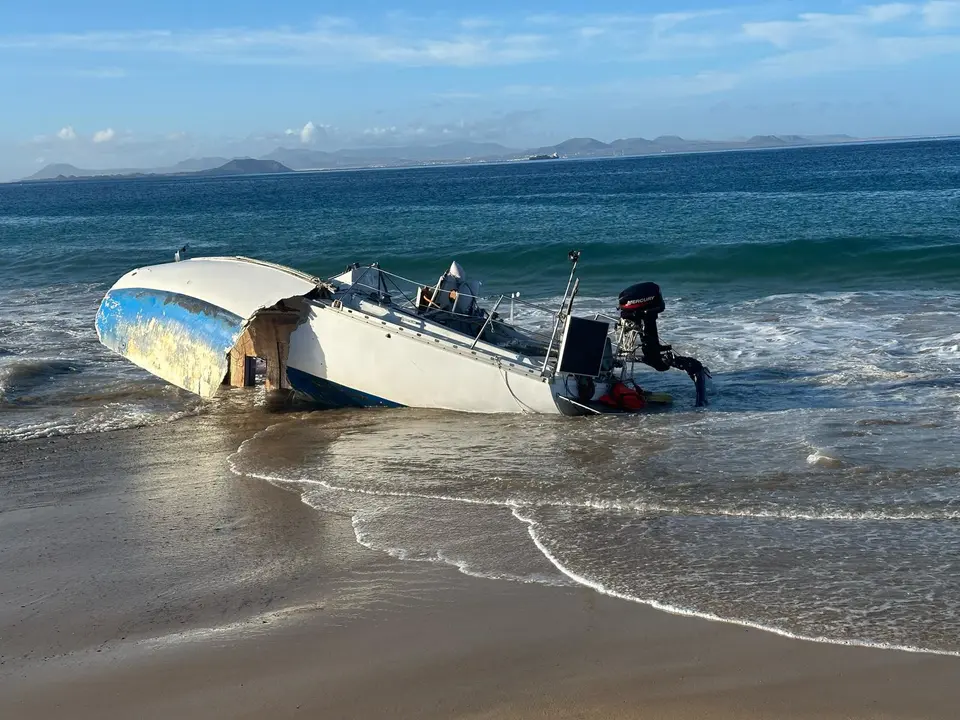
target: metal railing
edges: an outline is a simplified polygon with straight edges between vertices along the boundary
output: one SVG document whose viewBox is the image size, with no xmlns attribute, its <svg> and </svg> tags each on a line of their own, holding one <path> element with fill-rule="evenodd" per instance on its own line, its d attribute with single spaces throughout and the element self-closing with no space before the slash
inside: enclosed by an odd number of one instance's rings
<svg viewBox="0 0 960 720">
<path fill-rule="evenodd" d="M 544 320 L 555 324 L 557 316 L 562 312 L 562 307 L 555 308 L 520 299 L 520 292 L 483 296 L 473 295 L 456 290 L 452 309 L 436 307 L 433 301 L 437 299 L 443 278 L 435 284 L 423 284 L 372 265 L 353 268 L 364 271 L 359 278 L 342 289 L 346 292 L 364 291 L 364 295 L 381 303 L 386 302 L 393 307 L 424 318 L 443 317 L 476 320 L 480 317 L 474 313 L 457 311 L 463 298 L 467 308 L 480 307 L 480 302 L 494 302 L 474 340 L 472 347 L 480 340 L 485 330 L 492 324 L 502 324 L 548 346 L 553 334 L 533 328 L 516 326 L 517 307 L 533 309 L 545 315 Z M 510 322 L 494 316 L 504 300 L 510 300 Z M 425 291 L 434 291 L 426 307 L 417 303 L 417 294 Z M 377 286 L 365 281 L 367 271 L 377 274 Z M 330 282 L 336 282 L 334 278 L 330 278 Z"/>
<path fill-rule="evenodd" d="M 570 253 L 573 264 L 563 298 L 557 307 L 521 300 L 519 292 L 480 296 L 454 290 L 441 290 L 441 286 L 448 274 L 444 273 L 435 284 L 421 283 L 383 269 L 377 264 L 349 268 L 360 273 L 356 280 L 348 284 L 331 277 L 330 282 L 339 284 L 343 292 L 360 293 L 380 304 L 386 304 L 411 316 L 429 319 L 472 338 L 471 351 L 480 342 L 488 328 L 502 326 L 514 333 L 514 337 L 500 344 L 487 339 L 499 347 L 509 350 L 511 341 L 529 342 L 538 351 L 521 353 L 529 357 L 542 358 L 541 375 L 551 376 L 557 365 L 551 365 L 552 360 L 559 361 L 560 348 L 556 338 L 566 317 L 572 314 L 573 302 L 579 288 L 579 279 L 575 278 L 579 253 Z M 519 308 L 537 311 L 545 328 L 541 329 L 516 325 Z M 621 333 L 614 342 L 619 345 L 622 340 L 622 331 L 617 318 L 597 311 L 593 320 L 608 320 L 613 326 L 611 332 L 616 334 L 619 327 Z M 506 299 L 509 303 L 509 322 L 496 314 Z M 440 307 L 436 302 L 441 292 L 448 293 L 449 307 Z M 469 332 L 464 330 L 464 322 L 458 327 L 449 321 L 458 319 L 475 323 Z M 476 311 L 482 301 L 493 305 L 490 310 Z M 376 286 L 367 281 L 369 273 L 376 273 Z M 484 318 L 474 336 L 473 331 L 480 318 Z M 465 306 L 466 312 L 458 311 Z"/>
</svg>

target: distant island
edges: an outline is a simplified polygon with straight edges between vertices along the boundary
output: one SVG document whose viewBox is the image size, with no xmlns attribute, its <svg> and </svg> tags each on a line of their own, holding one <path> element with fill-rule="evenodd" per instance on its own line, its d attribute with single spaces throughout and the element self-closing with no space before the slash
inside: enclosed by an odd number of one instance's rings
<svg viewBox="0 0 960 720">
<path fill-rule="evenodd" d="M 355 148 L 332 151 L 279 147 L 259 159 L 214 157 L 190 158 L 170 167 L 147 169 L 121 169 L 103 170 L 83 169 L 65 164 L 48 165 L 20 182 L 98 178 L 186 177 L 225 176 L 304 171 L 398 167 L 576 158 L 633 157 L 665 154 L 784 148 L 866 142 L 919 140 L 925 138 L 858 138 L 843 134 L 809 136 L 795 135 L 759 135 L 744 139 L 718 140 L 699 140 L 670 135 L 649 139 L 639 137 L 618 139 L 608 143 L 587 137 L 571 138 L 555 145 L 518 150 L 492 142 L 461 141 L 432 146 L 420 145 Z"/>
<path fill-rule="evenodd" d="M 48 165 L 38 172 L 23 180 L 27 182 L 88 179 L 121 179 L 155 177 L 208 177 L 259 174 L 293 173 L 292 169 L 274 160 L 246 158 L 238 158 L 231 160 L 216 158 L 207 161 L 215 160 L 218 164 L 213 167 L 204 167 L 194 170 L 182 170 L 174 169 L 101 171 L 80 169 L 68 164 L 58 164 Z M 184 161 L 181 165 L 189 166 L 196 165 L 198 161 Z"/>
<path fill-rule="evenodd" d="M 289 173 L 294 171 L 280 162 L 272 160 L 245 158 L 238 158 L 230 161 L 218 167 L 190 172 L 185 174 L 205 176 L 218 176 L 233 175 L 256 174 Z"/>
</svg>

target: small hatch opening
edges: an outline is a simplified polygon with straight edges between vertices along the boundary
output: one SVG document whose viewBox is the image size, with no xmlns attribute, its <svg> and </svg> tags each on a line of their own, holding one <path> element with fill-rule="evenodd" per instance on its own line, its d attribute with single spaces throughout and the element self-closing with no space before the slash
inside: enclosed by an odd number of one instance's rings
<svg viewBox="0 0 960 720">
<path fill-rule="evenodd" d="M 303 313 L 301 308 L 289 301 L 281 301 L 278 305 L 259 312 L 246 327 L 229 354 L 229 368 L 224 383 L 234 387 L 250 387 L 263 386 L 267 391 L 286 390 L 291 388 L 287 378 L 286 367 L 289 350 L 290 334 L 302 322 Z"/>
<path fill-rule="evenodd" d="M 266 386 L 267 376 L 267 360 L 263 358 L 255 356 L 245 356 L 243 360 L 244 366 L 244 386 L 249 387 Z"/>
</svg>

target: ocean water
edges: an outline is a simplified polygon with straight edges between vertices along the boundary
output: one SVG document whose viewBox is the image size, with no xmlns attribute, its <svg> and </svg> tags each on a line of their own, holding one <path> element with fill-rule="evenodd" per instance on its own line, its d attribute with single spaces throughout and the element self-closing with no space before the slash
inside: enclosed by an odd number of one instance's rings
<svg viewBox="0 0 960 720">
<path fill-rule="evenodd" d="M 407 560 L 447 563 L 469 574 L 522 582 L 584 585 L 638 602 L 811 639 L 960 654 L 960 155 L 960 142 L 945 141 L 640 158 L 304 174 L 282 177 L 77 182 L 0 186 L 0 447 L 35 437 L 189 421 L 190 416 L 263 401 L 238 390 L 206 403 L 147 375 L 99 346 L 92 323 L 100 297 L 129 268 L 168 260 L 183 243 L 195 254 L 244 254 L 277 261 L 326 277 L 354 261 L 379 261 L 391 271 L 432 282 L 455 258 L 493 295 L 518 290 L 527 298 L 556 299 L 566 282 L 568 248 L 582 249 L 580 311 L 613 311 L 618 290 L 645 279 L 660 283 L 668 300 L 660 334 L 681 352 L 702 359 L 713 371 L 709 408 L 693 408 L 693 387 L 682 373 L 644 375 L 645 386 L 674 392 L 678 402 L 671 412 L 623 418 L 490 417 L 421 411 L 277 412 L 231 456 L 232 471 L 296 487 L 310 506 L 351 516 L 358 542 Z M 545 318 L 521 310 L 520 323 L 538 324 Z"/>
</svg>

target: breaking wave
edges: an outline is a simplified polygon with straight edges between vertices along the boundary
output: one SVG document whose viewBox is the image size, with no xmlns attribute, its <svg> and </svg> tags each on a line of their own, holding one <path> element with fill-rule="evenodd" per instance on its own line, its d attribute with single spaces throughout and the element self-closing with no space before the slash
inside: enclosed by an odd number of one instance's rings
<svg viewBox="0 0 960 720">
<path fill-rule="evenodd" d="M 820 635 L 807 635 L 793 632 L 777 625 L 763 623 L 744 618 L 721 616 L 713 613 L 667 603 L 651 598 L 644 598 L 613 589 L 597 579 L 580 574 L 566 566 L 540 538 L 537 531 L 537 521 L 526 516 L 518 509 L 513 512 L 516 518 L 527 525 L 531 540 L 544 556 L 565 576 L 577 583 L 590 588 L 604 595 L 644 605 L 672 614 L 697 618 L 710 621 L 727 623 L 760 630 L 793 639 L 829 644 L 863 647 L 906 652 L 960 657 L 960 651 L 857 639 L 845 639 Z"/>
<path fill-rule="evenodd" d="M 63 375 L 80 372 L 82 363 L 75 361 L 52 359 L 35 359 L 31 360 L 19 360 L 0 365 L 0 402 L 11 402 L 13 398 L 27 390 Z"/>
<path fill-rule="evenodd" d="M 576 583 L 610 596 L 642 604 L 670 613 L 745 626 L 800 640 L 929 654 L 960 655 L 959 651 L 938 644 L 928 647 L 918 643 L 882 640 L 882 632 L 875 637 L 826 632 L 816 634 L 790 628 L 790 623 L 716 612 L 700 607 L 693 597 L 685 604 L 629 590 L 630 576 L 604 566 L 603 578 L 590 571 L 595 561 L 578 558 L 578 568 L 567 563 L 551 545 L 561 542 L 569 553 L 589 531 L 564 513 L 562 522 L 551 521 L 551 540 L 542 536 L 548 520 L 538 516 L 544 511 L 599 513 L 595 517 L 629 516 L 644 517 L 654 522 L 663 515 L 675 515 L 679 520 L 728 518 L 740 521 L 863 522 L 922 520 L 942 521 L 960 518 L 958 510 L 900 510 L 892 508 L 858 511 L 805 510 L 789 507 L 778 510 L 695 507 L 658 503 L 549 499 L 536 501 L 507 496 L 487 497 L 386 489 L 341 483 L 317 476 L 317 468 L 305 467 L 292 474 L 259 470 L 267 443 L 284 424 L 277 424 L 244 441 L 228 461 L 231 471 L 240 476 L 254 477 L 279 485 L 298 486 L 303 502 L 317 510 L 350 515 L 357 542 L 402 560 L 446 564 L 469 576 L 559 586 Z M 510 527 L 504 512 L 521 524 L 534 548 L 560 575 L 552 574 L 522 550 L 517 526 Z M 656 574 L 673 572 L 665 568 L 658 568 Z M 625 542 L 612 538 L 606 542 Z"/>
<path fill-rule="evenodd" d="M 850 283 L 861 289 L 887 288 L 893 280 L 909 276 L 914 283 L 960 287 L 960 243 L 948 236 L 907 237 L 903 236 L 835 236 L 821 238 L 797 238 L 774 242 L 732 242 L 724 244 L 674 245 L 655 242 L 595 242 L 577 243 L 586 260 L 579 274 L 585 288 L 611 288 L 623 283 L 624 278 L 654 279 L 662 283 L 696 285 L 718 283 L 733 287 L 761 283 L 782 283 L 783 288 L 827 288 Z M 489 248 L 456 252 L 456 257 L 473 276 L 494 279 L 501 290 L 530 287 L 540 292 L 555 292 L 566 268 L 561 264 L 570 243 L 505 243 Z M 436 253 L 377 255 L 383 266 L 397 273 L 418 279 L 425 267 L 437 266 Z M 319 265 L 309 268 L 312 273 L 326 270 Z M 543 283 L 545 275 L 555 279 L 552 285 Z"/>
<path fill-rule="evenodd" d="M 108 432 L 155 426 L 177 421 L 197 415 L 198 409 L 187 409 L 175 412 L 160 412 L 129 403 L 110 403 L 98 408 L 82 408 L 69 415 L 61 415 L 52 419 L 0 425 L 0 444 L 61 436 Z"/>
</svg>

